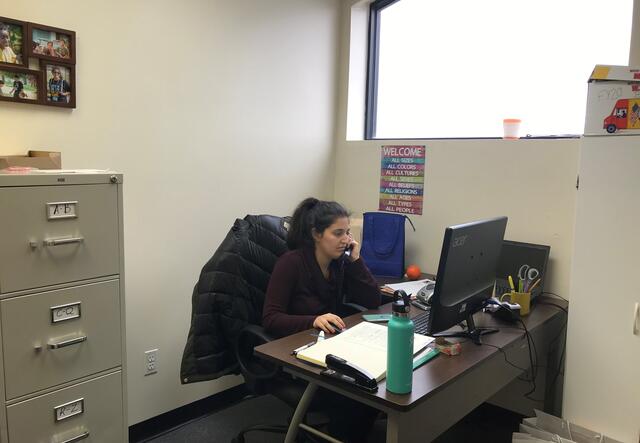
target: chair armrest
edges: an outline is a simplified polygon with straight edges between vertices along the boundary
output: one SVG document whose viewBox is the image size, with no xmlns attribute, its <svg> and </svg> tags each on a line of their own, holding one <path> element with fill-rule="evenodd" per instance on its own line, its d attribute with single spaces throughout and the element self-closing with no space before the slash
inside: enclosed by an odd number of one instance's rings
<svg viewBox="0 0 640 443">
<path fill-rule="evenodd" d="M 241 371 L 248 384 L 257 380 L 269 379 L 275 377 L 281 370 L 280 366 L 267 362 L 267 361 L 254 356 L 254 348 L 259 345 L 272 341 L 274 338 L 267 333 L 263 327 L 257 325 L 249 324 L 242 329 L 238 335 L 234 348 L 237 360 Z"/>
<path fill-rule="evenodd" d="M 263 344 L 275 340 L 276 339 L 265 331 L 264 327 L 252 324 L 248 324 L 241 330 L 241 334 L 245 333 L 252 335 L 257 339 L 261 339 Z"/>
</svg>

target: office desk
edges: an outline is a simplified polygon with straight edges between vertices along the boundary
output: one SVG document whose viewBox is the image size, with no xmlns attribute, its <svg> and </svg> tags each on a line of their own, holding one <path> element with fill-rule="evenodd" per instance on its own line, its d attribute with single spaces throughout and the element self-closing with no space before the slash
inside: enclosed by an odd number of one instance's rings
<svg viewBox="0 0 640 443">
<path fill-rule="evenodd" d="M 256 355 L 281 365 L 288 372 L 309 382 L 308 390 L 312 392 L 319 386 L 336 392 L 383 411 L 387 414 L 387 443 L 430 442 L 479 405 L 487 400 L 524 372 L 507 363 L 503 354 L 496 348 L 484 345 L 478 346 L 468 341 L 463 342 L 461 355 L 452 357 L 441 355 L 414 371 L 412 393 L 405 395 L 397 395 L 387 392 L 384 380 L 379 383 L 379 391 L 375 394 L 371 394 L 320 375 L 321 369 L 305 363 L 290 355 L 292 350 L 309 342 L 311 331 L 305 331 L 256 347 Z M 524 321 L 535 342 L 540 364 L 546 355 L 553 351 L 553 343 L 557 342 L 566 321 L 565 313 L 553 306 L 538 303 Z M 483 342 L 503 349 L 510 363 L 521 368 L 530 368 L 527 342 L 523 332 L 517 326 L 495 319 L 488 314 L 479 313 L 474 316 L 477 326 L 491 326 L 500 328 L 500 332 L 483 337 Z M 546 393 L 544 409 L 549 410 L 554 409 L 548 401 L 554 397 L 553 389 L 544 387 L 545 375 L 538 374 L 538 397 Z M 344 319 L 347 326 L 353 326 L 361 321 L 361 313 Z M 390 313 L 390 305 L 385 305 L 370 313 Z M 547 375 L 555 373 L 557 365 L 547 364 Z M 567 307 L 567 303 L 549 298 L 540 298 Z"/>
</svg>

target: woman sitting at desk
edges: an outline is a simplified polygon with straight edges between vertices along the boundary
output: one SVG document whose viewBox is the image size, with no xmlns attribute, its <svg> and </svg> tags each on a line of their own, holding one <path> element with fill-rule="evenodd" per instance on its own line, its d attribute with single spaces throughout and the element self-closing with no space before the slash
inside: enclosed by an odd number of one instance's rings
<svg viewBox="0 0 640 443">
<path fill-rule="evenodd" d="M 342 294 L 348 293 L 351 301 L 370 309 L 377 308 L 381 301 L 377 282 L 360 257 L 360 245 L 350 235 L 349 214 L 344 207 L 335 202 L 322 201 L 308 197 L 297 206 L 292 218 L 287 241 L 290 250 L 279 258 L 273 270 L 266 294 L 263 313 L 263 325 L 267 331 L 278 338 L 311 328 L 317 328 L 327 333 L 336 333 L 336 327 L 341 329 L 346 326 L 341 317 L 337 314 Z M 331 434 L 350 442 L 364 441 L 379 411 L 355 401 L 325 390 L 319 390 L 315 400 L 335 406 L 329 408 Z M 350 255 L 344 254 L 350 248 Z"/>
</svg>

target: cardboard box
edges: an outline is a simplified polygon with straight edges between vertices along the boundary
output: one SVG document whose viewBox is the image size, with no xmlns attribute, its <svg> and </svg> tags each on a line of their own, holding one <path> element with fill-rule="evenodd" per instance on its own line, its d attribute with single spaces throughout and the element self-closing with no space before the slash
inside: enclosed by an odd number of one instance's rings
<svg viewBox="0 0 640 443">
<path fill-rule="evenodd" d="M 640 68 L 621 66 L 596 65 L 589 79 L 585 127 L 584 135 L 613 135 L 640 134 Z"/>
<path fill-rule="evenodd" d="M 14 166 L 35 168 L 40 169 L 61 169 L 61 153 L 53 151 L 29 151 L 27 156 L 0 156 L 0 170 Z"/>
</svg>

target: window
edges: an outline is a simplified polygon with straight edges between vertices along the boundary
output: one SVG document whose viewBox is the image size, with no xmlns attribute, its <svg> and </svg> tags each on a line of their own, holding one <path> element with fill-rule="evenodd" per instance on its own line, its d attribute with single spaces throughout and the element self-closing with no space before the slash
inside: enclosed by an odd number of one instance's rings
<svg viewBox="0 0 640 443">
<path fill-rule="evenodd" d="M 613 0 L 606 2 L 595 0 L 453 0 L 438 2 L 419 0 L 376 0 L 371 4 L 365 138 L 434 138 L 501 137 L 503 118 L 522 118 L 521 135 L 543 136 L 550 135 L 579 134 L 583 133 L 588 78 L 595 64 L 628 65 L 630 46 L 633 0 Z"/>
</svg>

